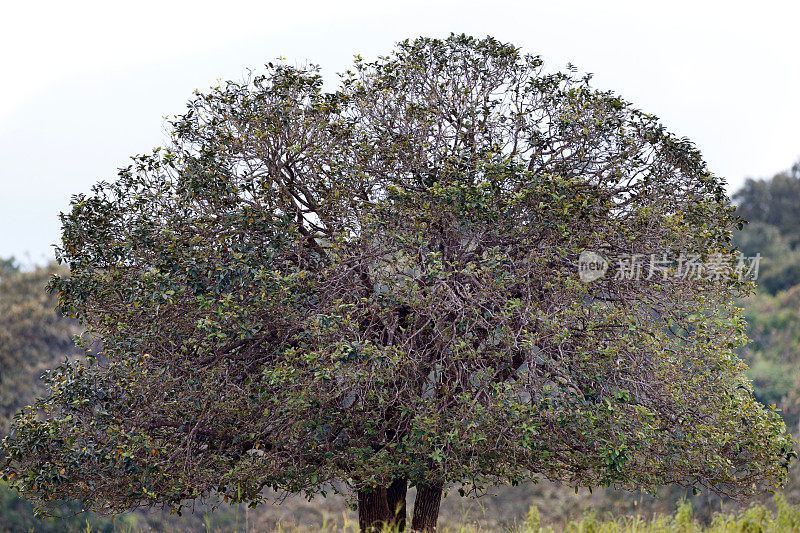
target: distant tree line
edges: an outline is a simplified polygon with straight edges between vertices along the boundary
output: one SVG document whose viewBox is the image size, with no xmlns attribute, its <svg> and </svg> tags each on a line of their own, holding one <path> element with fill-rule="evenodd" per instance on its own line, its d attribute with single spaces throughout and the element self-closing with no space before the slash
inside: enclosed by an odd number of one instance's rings
<svg viewBox="0 0 800 533">
<path fill-rule="evenodd" d="M 800 283 L 800 160 L 787 170 L 767 179 L 747 179 L 744 186 L 732 196 L 733 200 L 737 205 L 737 213 L 750 223 L 735 236 L 736 243 L 745 255 L 750 256 L 760 253 L 762 257 L 758 282 L 760 292 L 774 294 Z"/>
</svg>

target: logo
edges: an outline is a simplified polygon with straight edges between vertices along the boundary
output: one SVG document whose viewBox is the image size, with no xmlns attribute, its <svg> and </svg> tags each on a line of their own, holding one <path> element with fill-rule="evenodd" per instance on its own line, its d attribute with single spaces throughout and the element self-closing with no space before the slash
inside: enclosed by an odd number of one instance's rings
<svg viewBox="0 0 800 533">
<path fill-rule="evenodd" d="M 608 268 L 608 263 L 605 258 L 593 251 L 585 250 L 579 255 L 578 266 L 578 271 L 581 281 L 589 283 L 598 279 L 604 275 Z"/>
</svg>

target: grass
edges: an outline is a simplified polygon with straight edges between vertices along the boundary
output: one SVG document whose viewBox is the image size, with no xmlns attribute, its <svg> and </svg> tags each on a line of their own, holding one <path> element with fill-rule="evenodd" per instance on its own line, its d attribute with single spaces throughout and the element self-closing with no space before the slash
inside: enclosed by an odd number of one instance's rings
<svg viewBox="0 0 800 533">
<path fill-rule="evenodd" d="M 738 512 L 719 512 L 714 514 L 710 524 L 702 525 L 695 517 L 690 503 L 684 500 L 673 515 L 658 515 L 646 520 L 640 516 L 605 517 L 599 518 L 592 512 L 585 514 L 582 518 L 558 525 L 543 525 L 537 509 L 533 506 L 524 522 L 512 530 L 516 533 L 542 533 L 546 532 L 585 533 L 720 533 L 735 532 L 748 533 L 791 532 L 800 531 L 800 506 L 790 506 L 782 496 L 778 495 L 775 499 L 775 512 L 761 504 L 754 504 Z M 479 530 L 466 528 L 451 531 L 470 533 Z"/>
<path fill-rule="evenodd" d="M 670 515 L 658 515 L 647 519 L 640 516 L 609 516 L 599 517 L 591 510 L 579 518 L 560 524 L 543 524 L 537 507 L 531 507 L 525 520 L 510 529 L 496 530 L 467 524 L 441 528 L 441 533 L 493 533 L 503 531 L 509 533 L 715 533 L 755 533 L 800 532 L 800 506 L 789 505 L 782 495 L 775 497 L 774 511 L 762 504 L 754 504 L 740 511 L 720 512 L 714 514 L 710 524 L 704 525 L 695 517 L 691 504 L 686 501 L 682 502 L 676 512 Z M 358 533 L 358 523 L 343 514 L 342 520 L 334 523 L 324 522 L 321 527 L 311 530 L 289 525 L 285 526 L 279 525 L 277 531 L 281 533 L 298 533 L 310 531 L 325 531 L 347 533 Z M 394 533 L 390 528 L 379 533 Z"/>
<path fill-rule="evenodd" d="M 790 505 L 782 495 L 777 495 L 771 505 L 756 503 L 742 509 L 716 512 L 707 520 L 702 520 L 695 514 L 691 504 L 684 500 L 673 513 L 644 517 L 640 515 L 616 515 L 607 512 L 600 516 L 594 510 L 588 510 L 581 517 L 556 523 L 545 521 L 536 506 L 532 506 L 525 517 L 510 527 L 493 527 L 470 522 L 470 517 L 465 515 L 455 522 L 442 520 L 440 533 L 693 533 L 751 533 L 800 532 L 800 505 Z M 205 514 L 189 530 L 211 533 L 251 533 L 270 530 L 285 533 L 328 532 L 358 533 L 358 523 L 352 513 L 344 512 L 340 515 L 324 514 L 321 525 L 310 527 L 287 523 L 255 523 L 246 519 L 217 521 Z M 171 532 L 186 531 L 181 527 L 175 525 L 154 529 L 134 520 L 117 520 L 112 524 L 86 520 L 82 527 L 62 529 L 86 533 L 108 532 L 141 533 L 157 530 Z M 0 532 L 11 531 L 56 531 L 60 525 L 47 523 L 17 525 L 22 527 L 9 527 L 0 515 Z M 396 533 L 387 528 L 383 533 Z"/>
</svg>

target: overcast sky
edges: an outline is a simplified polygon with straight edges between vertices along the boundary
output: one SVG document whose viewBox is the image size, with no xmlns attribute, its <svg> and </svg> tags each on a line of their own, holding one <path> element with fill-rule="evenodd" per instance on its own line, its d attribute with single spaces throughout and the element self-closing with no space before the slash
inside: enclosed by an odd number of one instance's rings
<svg viewBox="0 0 800 533">
<path fill-rule="evenodd" d="M 128 158 L 165 142 L 165 118 L 182 112 L 194 89 L 204 89 L 224 79 L 241 79 L 246 72 L 280 56 L 295 64 L 317 62 L 332 86 L 357 52 L 367 59 L 390 52 L 395 41 L 420 35 L 442 37 L 452 32 L 495 37 L 542 56 L 549 70 L 564 69 L 568 61 L 594 76 L 594 86 L 613 90 L 642 109 L 659 116 L 670 131 L 694 140 L 714 173 L 726 179 L 732 192 L 748 177 L 767 177 L 790 166 L 800 155 L 800 72 L 798 68 L 800 4 L 792 1 L 726 2 L 678 1 L 653 3 L 640 1 L 502 1 L 320 2 L 286 1 L 281 3 L 232 1 L 43 2 L 32 1 L 0 3 L 0 253 L 0 257 L 15 255 L 27 264 L 47 261 L 60 237 L 58 213 L 67 209 L 71 195 L 87 191 L 94 182 L 114 179 L 117 168 L 127 165 Z"/>
</svg>

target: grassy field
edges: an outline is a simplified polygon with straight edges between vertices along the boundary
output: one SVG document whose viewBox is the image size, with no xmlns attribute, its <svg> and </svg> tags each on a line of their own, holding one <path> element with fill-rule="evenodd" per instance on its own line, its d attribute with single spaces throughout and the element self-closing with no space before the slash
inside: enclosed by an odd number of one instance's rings
<svg viewBox="0 0 800 533">
<path fill-rule="evenodd" d="M 624 513 L 609 510 L 601 513 L 587 506 L 579 517 L 566 519 L 553 519 L 553 511 L 532 505 L 525 515 L 510 521 L 481 520 L 481 508 L 461 508 L 462 516 L 454 516 L 457 509 L 451 504 L 441 518 L 439 531 L 454 533 L 544 533 L 566 532 L 571 533 L 710 533 L 739 532 L 743 533 L 792 532 L 800 531 L 800 505 L 790 505 L 780 493 L 771 500 L 710 513 L 697 513 L 689 500 L 680 501 L 673 512 L 667 513 Z M 244 507 L 206 512 L 199 510 L 179 518 L 172 514 L 173 521 L 157 512 L 143 513 L 129 513 L 115 519 L 84 515 L 64 521 L 59 519 L 17 521 L 9 514 L 9 506 L 0 515 L 0 532 L 50 532 L 63 531 L 89 533 L 201 532 L 216 533 L 253 533 L 265 531 L 288 533 L 325 532 L 358 533 L 357 517 L 353 511 L 336 512 L 330 501 L 301 508 L 294 503 L 288 507 L 294 510 L 290 514 L 282 513 L 278 515 L 262 508 L 247 512 Z M 30 510 L 20 509 L 22 514 L 30 518 Z M 388 528 L 384 533 L 393 533 Z"/>
<path fill-rule="evenodd" d="M 538 533 L 550 532 L 587 533 L 711 533 L 738 532 L 744 533 L 793 532 L 800 531 L 800 506 L 788 505 L 781 496 L 777 496 L 773 505 L 755 504 L 738 511 L 714 513 L 710 523 L 705 524 L 695 516 L 690 502 L 683 502 L 674 513 L 667 515 L 660 514 L 647 518 L 640 516 L 611 516 L 599 517 L 593 512 L 586 513 L 583 517 L 562 523 L 544 524 L 536 506 L 530 509 L 525 519 L 509 527 L 495 529 L 468 523 L 445 525 L 439 529 L 444 533 L 477 533 L 481 532 Z M 342 520 L 330 519 L 315 527 L 304 527 L 293 524 L 277 524 L 273 531 L 287 533 L 326 532 L 358 533 L 358 524 L 354 517 L 344 514 Z M 215 524 L 210 517 L 191 531 L 251 533 L 264 531 L 259 524 L 250 525 L 239 519 L 223 527 Z M 140 528 L 128 521 L 114 523 L 110 531 L 136 533 L 156 530 L 149 528 Z M 95 528 L 88 519 L 79 530 L 88 533 L 109 530 L 105 527 Z M 28 531 L 41 531 L 38 527 L 33 526 Z M 393 533 L 389 528 L 381 533 Z M 188 531 L 182 528 L 173 531 Z"/>
</svg>

